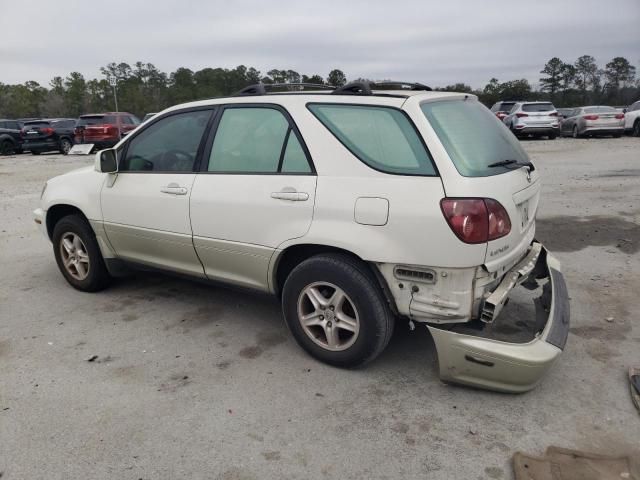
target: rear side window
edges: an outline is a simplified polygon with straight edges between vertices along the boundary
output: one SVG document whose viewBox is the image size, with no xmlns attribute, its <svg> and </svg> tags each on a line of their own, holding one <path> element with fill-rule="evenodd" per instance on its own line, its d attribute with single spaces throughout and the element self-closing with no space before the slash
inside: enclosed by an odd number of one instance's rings
<svg viewBox="0 0 640 480">
<path fill-rule="evenodd" d="M 436 172 L 431 159 L 415 128 L 403 112 L 390 107 L 334 104 L 309 104 L 308 108 L 340 142 L 365 164 L 377 170 L 393 174 L 434 176 Z"/>
<path fill-rule="evenodd" d="M 207 171 L 221 173 L 243 173 L 247 174 L 282 173 L 310 173 L 311 169 L 305 153 L 287 118 L 277 109 L 265 107 L 242 107 L 224 109 L 213 143 Z"/>
<path fill-rule="evenodd" d="M 553 105 L 550 103 L 540 103 L 536 104 L 523 104 L 522 109 L 523 111 L 528 112 L 542 112 L 551 111 L 555 109 Z"/>
<path fill-rule="evenodd" d="M 460 174 L 469 177 L 481 177 L 495 175 L 509 171 L 509 167 L 488 167 L 489 164 L 505 160 L 514 160 L 518 162 L 527 162 L 528 158 L 515 136 L 485 107 L 477 101 L 460 99 L 430 102 L 422 103 L 421 108 Z"/>
</svg>

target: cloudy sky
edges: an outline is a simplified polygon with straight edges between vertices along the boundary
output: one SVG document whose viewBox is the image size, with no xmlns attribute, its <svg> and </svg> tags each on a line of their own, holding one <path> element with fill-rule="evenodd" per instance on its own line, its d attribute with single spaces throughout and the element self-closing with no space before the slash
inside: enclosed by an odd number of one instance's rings
<svg viewBox="0 0 640 480">
<path fill-rule="evenodd" d="M 300 73 L 326 75 L 330 69 L 341 68 L 349 78 L 390 78 L 422 82 L 436 87 L 461 81 L 481 88 L 494 75 L 502 81 L 523 77 L 536 84 L 543 64 L 554 55 L 571 62 L 581 55 L 590 53 L 601 66 L 615 56 L 624 56 L 640 70 L 640 0 L 451 0 L 339 1 L 177 0 L 110 0 L 106 2 L 68 0 L 53 2 L 46 0 L 0 0 L 0 83 L 15 83 L 34 80 L 46 85 L 53 76 L 79 71 L 89 78 L 99 77 L 99 67 L 112 61 L 132 63 L 139 60 L 152 63 L 167 73 L 181 66 L 196 70 L 206 67 L 254 66 L 264 73 L 273 68 L 296 70 Z"/>
</svg>

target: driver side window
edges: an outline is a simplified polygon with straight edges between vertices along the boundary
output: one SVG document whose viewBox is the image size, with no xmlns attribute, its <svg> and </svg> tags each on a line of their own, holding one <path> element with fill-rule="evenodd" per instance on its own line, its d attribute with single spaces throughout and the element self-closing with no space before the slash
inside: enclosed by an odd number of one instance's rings
<svg viewBox="0 0 640 480">
<path fill-rule="evenodd" d="M 192 172 L 198 149 L 208 122 L 212 114 L 212 110 L 202 110 L 175 114 L 161 119 L 130 140 L 126 153 L 119 166 L 119 172 Z"/>
</svg>

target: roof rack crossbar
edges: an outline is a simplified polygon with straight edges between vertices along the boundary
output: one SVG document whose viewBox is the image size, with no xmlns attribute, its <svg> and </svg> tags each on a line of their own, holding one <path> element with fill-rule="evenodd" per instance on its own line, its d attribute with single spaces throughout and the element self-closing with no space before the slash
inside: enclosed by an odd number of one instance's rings
<svg viewBox="0 0 640 480">
<path fill-rule="evenodd" d="M 373 89 L 379 89 L 381 90 L 392 89 L 387 87 L 400 87 L 399 90 L 428 91 L 432 91 L 432 88 L 424 84 L 418 83 L 399 81 L 386 81 L 376 82 L 363 80 L 350 82 L 341 87 L 336 88 L 331 94 L 350 95 L 373 95 Z"/>
<path fill-rule="evenodd" d="M 284 88 L 297 87 L 296 90 L 301 90 L 305 88 L 309 88 L 329 90 L 335 90 L 334 86 L 323 84 L 319 84 L 300 82 L 293 83 L 260 83 L 248 86 L 233 94 L 232 96 L 266 95 L 268 90 L 276 88 Z"/>
</svg>

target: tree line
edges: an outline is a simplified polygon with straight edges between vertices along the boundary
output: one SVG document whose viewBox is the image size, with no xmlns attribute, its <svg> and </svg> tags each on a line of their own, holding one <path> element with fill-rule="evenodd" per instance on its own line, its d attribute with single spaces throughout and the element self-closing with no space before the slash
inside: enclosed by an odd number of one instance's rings
<svg viewBox="0 0 640 480">
<path fill-rule="evenodd" d="M 341 86 L 347 82 L 347 76 L 339 69 L 332 69 L 325 79 L 319 74 L 307 75 L 291 70 L 272 69 L 264 75 L 255 68 L 242 65 L 232 69 L 220 68 L 206 68 L 196 71 L 182 67 L 169 74 L 161 71 L 151 63 L 137 62 L 133 65 L 114 62 L 100 68 L 101 78 L 87 79 L 79 72 L 72 72 L 64 78 L 56 75 L 46 88 L 34 81 L 11 85 L 0 83 L 0 118 L 52 117 L 74 117 L 91 112 L 113 111 L 115 107 L 113 90 L 109 83 L 112 78 L 116 80 L 119 109 L 141 116 L 149 112 L 156 112 L 172 105 L 193 100 L 228 95 L 254 83 L 295 83 L 300 82 Z M 593 57 L 584 54 L 573 63 L 566 63 L 556 57 L 549 60 L 541 71 L 542 76 L 537 90 L 525 78 L 502 82 L 493 77 L 483 89 L 475 90 L 464 82 L 441 87 L 435 90 L 475 93 L 488 107 L 500 99 L 535 100 L 552 100 L 557 107 L 592 104 L 627 105 L 640 98 L 640 81 L 636 80 L 635 67 L 622 57 L 615 57 L 601 69 Z"/>
</svg>

